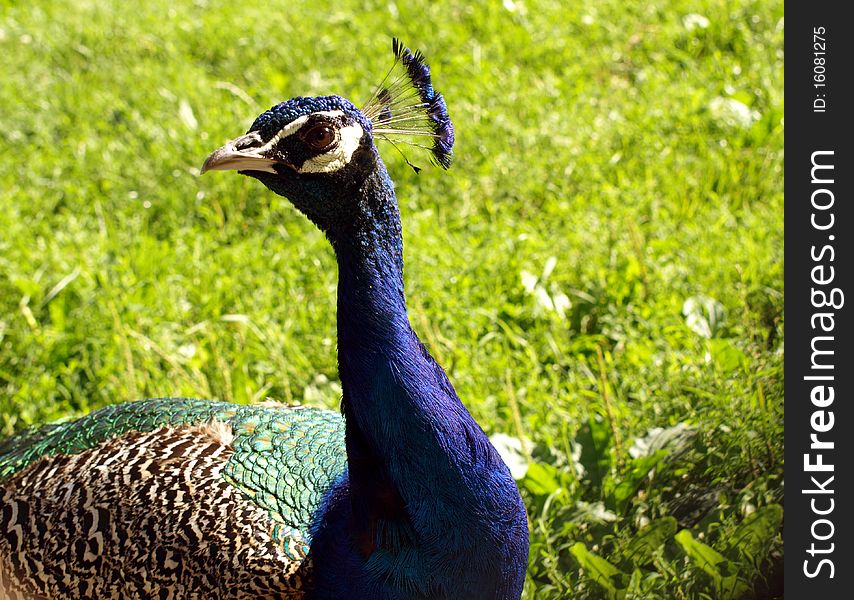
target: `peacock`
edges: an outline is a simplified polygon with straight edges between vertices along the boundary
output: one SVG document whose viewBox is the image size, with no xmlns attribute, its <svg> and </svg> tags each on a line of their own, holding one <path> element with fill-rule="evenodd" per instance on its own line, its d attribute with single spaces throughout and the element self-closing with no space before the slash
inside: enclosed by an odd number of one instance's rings
<svg viewBox="0 0 854 600">
<path fill-rule="evenodd" d="M 362 110 L 341 96 L 294 97 L 260 114 L 246 133 L 211 153 L 200 171 L 237 170 L 285 197 L 327 236 L 338 264 L 337 312 L 338 364 L 343 393 L 340 412 L 268 402 L 250 405 L 182 398 L 147 399 L 108 406 L 78 419 L 27 430 L 0 443 L 0 598 L 125 598 L 518 599 L 522 593 L 528 554 L 528 523 L 523 503 L 510 471 L 409 324 L 404 293 L 401 222 L 394 188 L 374 140 L 422 148 L 436 165 L 449 168 L 455 133 L 442 95 L 434 90 L 426 58 L 394 39 L 394 65 Z"/>
</svg>

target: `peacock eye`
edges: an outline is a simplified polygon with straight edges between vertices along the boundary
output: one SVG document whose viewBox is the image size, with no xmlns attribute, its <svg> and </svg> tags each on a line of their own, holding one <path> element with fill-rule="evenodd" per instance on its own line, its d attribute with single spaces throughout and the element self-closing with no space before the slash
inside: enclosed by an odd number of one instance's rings
<svg viewBox="0 0 854 600">
<path fill-rule="evenodd" d="M 331 126 L 327 124 L 320 124 L 311 128 L 305 132 L 302 137 L 303 141 L 316 150 L 323 150 L 332 144 L 335 139 L 335 133 Z"/>
</svg>

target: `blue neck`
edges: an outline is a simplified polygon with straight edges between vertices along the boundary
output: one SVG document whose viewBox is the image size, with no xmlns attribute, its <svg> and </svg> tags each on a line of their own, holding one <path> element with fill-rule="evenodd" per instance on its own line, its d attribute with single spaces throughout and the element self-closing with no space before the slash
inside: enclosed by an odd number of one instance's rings
<svg viewBox="0 0 854 600">
<path fill-rule="evenodd" d="M 361 194 L 356 215 L 350 227 L 344 231 L 330 232 L 329 236 L 336 253 L 339 269 L 338 302 L 338 328 L 339 364 L 342 368 L 350 361 L 376 356 L 388 351 L 389 346 L 412 334 L 407 315 L 403 287 L 403 263 L 400 219 L 392 185 L 384 168 L 380 162 L 379 167 L 367 180 L 360 190 Z M 357 384 L 357 381 L 341 381 L 346 385 Z"/>
<path fill-rule="evenodd" d="M 339 264 L 338 315 L 339 369 L 344 392 L 342 405 L 347 425 L 348 476 L 329 498 L 312 546 L 318 585 L 316 597 L 427 598 L 474 598 L 519 599 L 527 558 L 527 521 L 518 491 L 505 465 L 455 393 L 443 370 L 436 364 L 410 327 L 404 298 L 401 226 L 393 186 L 380 159 L 375 169 L 358 191 L 357 213 L 346 229 L 327 231 Z"/>
</svg>

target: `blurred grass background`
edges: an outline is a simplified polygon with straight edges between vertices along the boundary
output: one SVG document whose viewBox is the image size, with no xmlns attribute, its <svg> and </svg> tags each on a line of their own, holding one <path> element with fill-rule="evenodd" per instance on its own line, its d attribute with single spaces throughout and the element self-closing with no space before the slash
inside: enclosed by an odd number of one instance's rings
<svg viewBox="0 0 854 600">
<path fill-rule="evenodd" d="M 247 402 L 268 398 L 336 407 L 339 396 L 335 349 L 335 261 L 322 235 L 282 199 L 242 176 L 214 174 L 200 179 L 198 168 L 209 151 L 244 131 L 261 110 L 295 95 L 338 93 L 360 104 L 390 66 L 392 34 L 425 52 L 457 128 L 456 165 L 449 171 L 411 172 L 390 146 L 380 148 L 398 185 L 405 235 L 407 294 L 413 326 L 446 370 L 464 402 L 514 464 L 531 518 L 532 541 L 527 598 L 721 598 L 781 596 L 783 329 L 783 2 L 719 1 L 580 2 L 508 0 L 467 5 L 423 0 L 367 2 L 84 1 L 2 1 L 0 5 L 0 311 L 0 436 L 46 420 L 77 416 L 105 404 L 150 396 L 184 395 Z"/>
</svg>

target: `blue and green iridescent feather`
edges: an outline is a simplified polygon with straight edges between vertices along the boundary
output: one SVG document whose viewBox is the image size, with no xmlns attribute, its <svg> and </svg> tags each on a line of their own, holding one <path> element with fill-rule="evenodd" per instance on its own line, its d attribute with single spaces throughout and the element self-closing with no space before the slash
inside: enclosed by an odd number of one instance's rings
<svg viewBox="0 0 854 600">
<path fill-rule="evenodd" d="M 310 524 L 327 491 L 346 471 L 346 454 L 344 444 L 344 421 L 340 415 L 332 411 L 313 408 L 245 405 L 181 398 L 143 400 L 109 406 L 73 421 L 51 424 L 25 431 L 0 443 L 0 481 L 12 476 L 41 458 L 79 453 L 132 431 L 147 432 L 166 426 L 177 427 L 218 421 L 231 427 L 234 437 L 231 443 L 233 452 L 223 470 L 223 477 L 245 495 L 267 510 L 276 525 L 273 537 L 282 538 L 298 535 L 307 543 L 311 542 L 308 533 Z"/>
<path fill-rule="evenodd" d="M 344 444 L 344 422 L 339 414 L 326 410 L 311 408 L 267 408 L 239 412 L 230 422 L 235 436 L 232 445 L 234 453 L 226 465 L 223 474 L 226 480 L 267 510 L 278 525 L 274 536 L 290 536 L 290 528 L 299 528 L 305 541 L 310 542 L 308 527 L 330 486 L 345 472 L 347 465 Z"/>
</svg>

